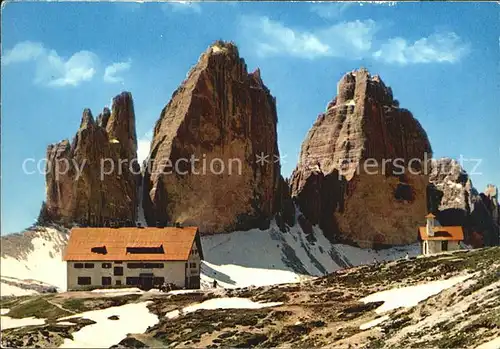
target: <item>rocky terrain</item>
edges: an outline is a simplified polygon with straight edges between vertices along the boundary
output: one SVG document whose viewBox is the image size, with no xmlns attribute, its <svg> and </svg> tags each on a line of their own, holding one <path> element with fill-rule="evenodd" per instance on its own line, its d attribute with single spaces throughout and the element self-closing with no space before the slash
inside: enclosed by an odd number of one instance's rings
<svg viewBox="0 0 500 349">
<path fill-rule="evenodd" d="M 292 195 L 305 218 L 312 224 L 318 224 L 333 241 L 344 241 L 366 247 L 412 243 L 416 238 L 416 228 L 421 222 L 426 213 L 426 187 L 428 179 L 417 162 L 410 163 L 411 159 L 422 160 L 432 157 L 432 150 L 425 131 L 408 110 L 399 107 L 399 102 L 393 98 L 392 90 L 377 76 L 372 76 L 364 68 L 345 75 L 338 84 L 337 95 L 327 108 L 326 112 L 319 116 L 303 142 L 299 162 L 291 178 Z"/>
<path fill-rule="evenodd" d="M 2 346 L 16 346 L 28 343 L 32 346 L 53 347 L 78 336 L 81 330 L 92 326 L 96 332 L 99 326 L 112 326 L 112 321 L 125 321 L 126 314 L 120 310 L 124 307 L 145 304 L 156 317 L 155 324 L 140 333 L 131 333 L 113 345 L 108 340 L 105 347 L 164 347 L 175 348 L 198 347 L 273 347 L 384 348 L 418 347 L 433 348 L 497 348 L 500 332 L 500 247 L 457 252 L 370 265 L 347 269 L 300 283 L 248 288 L 210 290 L 180 294 L 158 294 L 149 292 L 129 295 L 98 294 L 91 292 L 77 292 L 65 294 L 1 299 L 0 306 L 10 318 L 34 317 L 45 319 L 45 323 L 2 330 Z M 97 309 L 107 310 L 104 317 L 96 317 Z M 136 313 L 135 323 L 141 319 Z"/>
<path fill-rule="evenodd" d="M 446 226 L 455 225 L 464 227 L 466 242 L 476 247 L 499 245 L 500 236 L 500 226 L 498 218 L 498 199 L 496 187 L 491 185 L 486 188 L 485 193 L 479 193 L 473 186 L 468 174 L 455 159 L 444 158 L 432 162 L 427 195 L 429 212 L 433 212 L 441 224 Z"/>
<path fill-rule="evenodd" d="M 68 226 L 74 223 L 90 226 L 102 226 L 118 222 L 122 224 L 134 224 L 137 212 L 137 189 L 140 178 L 140 168 L 137 162 L 137 144 L 134 109 L 131 93 L 124 92 L 113 99 L 111 111 L 106 107 L 96 120 L 89 109 L 84 110 L 80 126 L 71 144 L 68 139 L 47 147 L 46 201 L 42 207 L 40 217 L 41 221 L 62 223 Z"/>
<path fill-rule="evenodd" d="M 496 186 L 492 184 L 488 184 L 484 194 L 480 194 L 483 201 L 486 207 L 491 214 L 493 220 L 499 228 L 500 226 L 500 207 L 498 199 L 499 199 L 499 191 Z M 500 227 L 499 229 L 499 241 L 500 239 Z"/>
<path fill-rule="evenodd" d="M 279 155 L 276 130 L 277 120 L 275 99 L 265 85 L 258 70 L 248 74 L 245 62 L 239 55 L 237 47 L 231 43 L 219 41 L 207 49 L 201 56 L 198 62 L 190 71 L 186 79 L 174 93 L 171 100 L 163 110 L 155 126 L 149 165 L 144 184 L 144 214 L 149 225 L 167 221 L 199 226 L 202 233 L 215 233 L 269 226 L 269 222 L 288 200 L 279 197 L 279 193 L 287 196 L 288 190 L 279 190 L 283 183 L 280 173 Z M 265 155 L 265 161 L 259 162 L 257 156 Z"/>
</svg>

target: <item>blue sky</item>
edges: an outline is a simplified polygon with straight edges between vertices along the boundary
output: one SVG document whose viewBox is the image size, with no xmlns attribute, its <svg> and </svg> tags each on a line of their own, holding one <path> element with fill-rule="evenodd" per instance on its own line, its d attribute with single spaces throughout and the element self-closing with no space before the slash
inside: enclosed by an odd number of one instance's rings
<svg viewBox="0 0 500 349">
<path fill-rule="evenodd" d="M 75 135 L 84 107 L 90 107 L 96 116 L 113 96 L 124 90 L 131 91 L 134 98 L 140 150 L 147 153 L 152 128 L 162 109 L 202 52 L 216 39 L 232 40 L 237 44 L 250 70 L 260 67 L 263 80 L 277 99 L 279 148 L 284 158 L 283 173 L 287 177 L 295 166 L 302 141 L 317 116 L 335 95 L 337 82 L 345 72 L 364 66 L 391 86 L 402 107 L 409 109 L 426 129 L 436 156 L 483 160 L 475 170 L 477 161 L 464 161 L 464 166 L 472 175 L 474 185 L 481 191 L 490 182 L 500 184 L 499 5 L 492 3 L 403 3 L 394 5 L 319 3 L 103 3 L 15 2 L 2 6 L 1 173 L 1 234 L 19 231 L 34 222 L 45 194 L 44 174 L 25 174 L 21 165 L 26 158 L 44 159 L 47 145 Z"/>
</svg>

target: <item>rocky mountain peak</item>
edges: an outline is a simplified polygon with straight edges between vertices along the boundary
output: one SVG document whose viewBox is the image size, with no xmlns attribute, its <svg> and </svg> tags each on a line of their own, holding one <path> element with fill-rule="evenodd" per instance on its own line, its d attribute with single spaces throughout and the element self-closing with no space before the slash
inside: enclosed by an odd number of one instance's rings
<svg viewBox="0 0 500 349">
<path fill-rule="evenodd" d="M 137 199 L 137 164 L 131 163 L 137 156 L 135 120 L 131 93 L 125 92 L 113 99 L 112 112 L 106 107 L 95 122 L 90 109 L 84 109 L 81 124 L 70 146 L 68 139 L 47 147 L 46 203 L 44 207 L 46 220 L 69 225 L 76 223 L 94 226 L 102 226 L 114 221 L 133 223 L 136 215 Z"/>
<path fill-rule="evenodd" d="M 379 75 L 372 76 L 368 70 L 364 68 L 360 68 L 359 70 L 355 70 L 348 73 L 343 76 L 337 85 L 337 100 L 339 105 L 356 102 L 355 99 L 369 99 L 375 101 L 380 104 L 391 106 L 394 104 L 392 89 L 386 86 Z"/>
<path fill-rule="evenodd" d="M 129 160 L 136 158 L 137 150 L 137 140 L 135 124 L 135 116 L 133 100 L 130 92 L 123 92 L 113 98 L 111 112 L 105 127 L 109 139 L 113 141 L 117 142 L 121 156 Z M 107 113 L 105 109 L 103 113 Z"/>
<path fill-rule="evenodd" d="M 344 74 L 337 86 L 337 96 L 329 103 L 326 111 L 317 118 L 302 145 L 299 162 L 291 178 L 292 194 L 306 218 L 313 224 L 319 224 L 330 237 L 368 247 L 378 244 L 399 244 L 415 241 L 415 230 L 425 214 L 425 191 L 427 179 L 425 175 L 413 175 L 408 171 L 395 175 L 395 158 L 405 165 L 412 159 L 423 161 L 425 157 L 431 158 L 432 150 L 425 131 L 408 110 L 400 108 L 394 100 L 392 91 L 378 75 L 373 76 L 364 68 Z M 364 170 L 368 159 L 372 163 L 370 173 Z"/>
<path fill-rule="evenodd" d="M 276 200 L 277 192 L 286 194 L 289 190 L 280 190 L 280 164 L 274 159 L 279 158 L 276 127 L 277 118 L 275 100 L 263 82 L 259 71 L 249 75 L 245 62 L 239 55 L 237 47 L 232 43 L 217 41 L 202 54 L 197 63 L 190 71 L 187 78 L 175 92 L 156 123 L 150 156 L 150 166 L 146 172 L 144 191 L 144 212 L 149 225 L 159 221 L 178 222 L 198 225 L 202 232 L 214 233 L 268 226 L 270 220 L 278 210 L 278 204 L 287 200 Z M 262 163 L 256 163 L 256 155 L 267 156 Z M 176 163 L 184 163 L 179 171 L 174 169 Z M 167 159 L 172 165 L 168 172 L 165 163 Z M 187 161 L 191 158 L 195 159 L 192 165 Z"/>
<path fill-rule="evenodd" d="M 239 57 L 239 52 L 237 46 L 232 42 L 221 40 L 216 40 L 206 51 L 207 53 L 212 54 L 221 55 L 219 54 L 224 54 L 230 57 L 240 58 Z"/>
<path fill-rule="evenodd" d="M 91 127 L 95 125 L 95 121 L 93 117 L 92 113 L 90 109 L 86 108 L 83 112 L 81 121 L 80 125 L 80 129 L 90 128 Z"/>
<path fill-rule="evenodd" d="M 497 199 L 498 201 L 498 189 L 495 185 L 491 184 L 488 184 L 484 192 L 486 196 L 490 198 L 491 199 Z"/>
<path fill-rule="evenodd" d="M 108 122 L 111 115 L 111 112 L 109 108 L 108 107 L 104 107 L 102 112 L 99 115 L 97 119 L 97 124 L 101 127 L 106 128 L 106 126 Z"/>
</svg>

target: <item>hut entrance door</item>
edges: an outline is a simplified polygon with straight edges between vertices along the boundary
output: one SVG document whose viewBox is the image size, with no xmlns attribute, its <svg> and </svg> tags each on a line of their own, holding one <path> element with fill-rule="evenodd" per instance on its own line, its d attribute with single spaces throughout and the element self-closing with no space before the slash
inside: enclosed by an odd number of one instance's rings
<svg viewBox="0 0 500 349">
<path fill-rule="evenodd" d="M 151 273 L 141 273 L 139 276 L 139 282 L 141 289 L 146 290 L 146 291 L 151 289 L 153 286 L 153 281 L 154 275 Z"/>
</svg>

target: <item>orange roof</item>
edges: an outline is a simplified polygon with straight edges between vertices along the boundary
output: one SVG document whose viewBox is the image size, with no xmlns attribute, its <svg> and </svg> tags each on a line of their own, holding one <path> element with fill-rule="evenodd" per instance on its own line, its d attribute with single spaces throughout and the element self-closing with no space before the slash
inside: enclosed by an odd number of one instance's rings
<svg viewBox="0 0 500 349">
<path fill-rule="evenodd" d="M 427 218 L 436 218 L 436 216 L 434 214 L 430 213 L 424 217 Z"/>
<path fill-rule="evenodd" d="M 464 240 L 464 235 L 462 227 L 458 226 L 441 226 L 437 227 L 434 227 L 434 236 L 427 236 L 427 227 L 419 227 L 419 235 L 422 240 L 447 240 L 460 241 Z"/>
<path fill-rule="evenodd" d="M 124 227 L 122 228 L 73 228 L 71 231 L 68 244 L 64 256 L 64 260 L 69 261 L 99 261 L 103 260 L 124 261 L 131 260 L 184 261 L 188 259 L 193 244 L 196 237 L 199 241 L 198 227 L 189 227 L 177 228 L 173 227 L 157 228 L 146 228 Z M 151 249 L 151 251 L 141 251 L 134 253 L 127 248 L 142 248 Z M 91 249 L 98 247 L 94 253 Z"/>
</svg>

